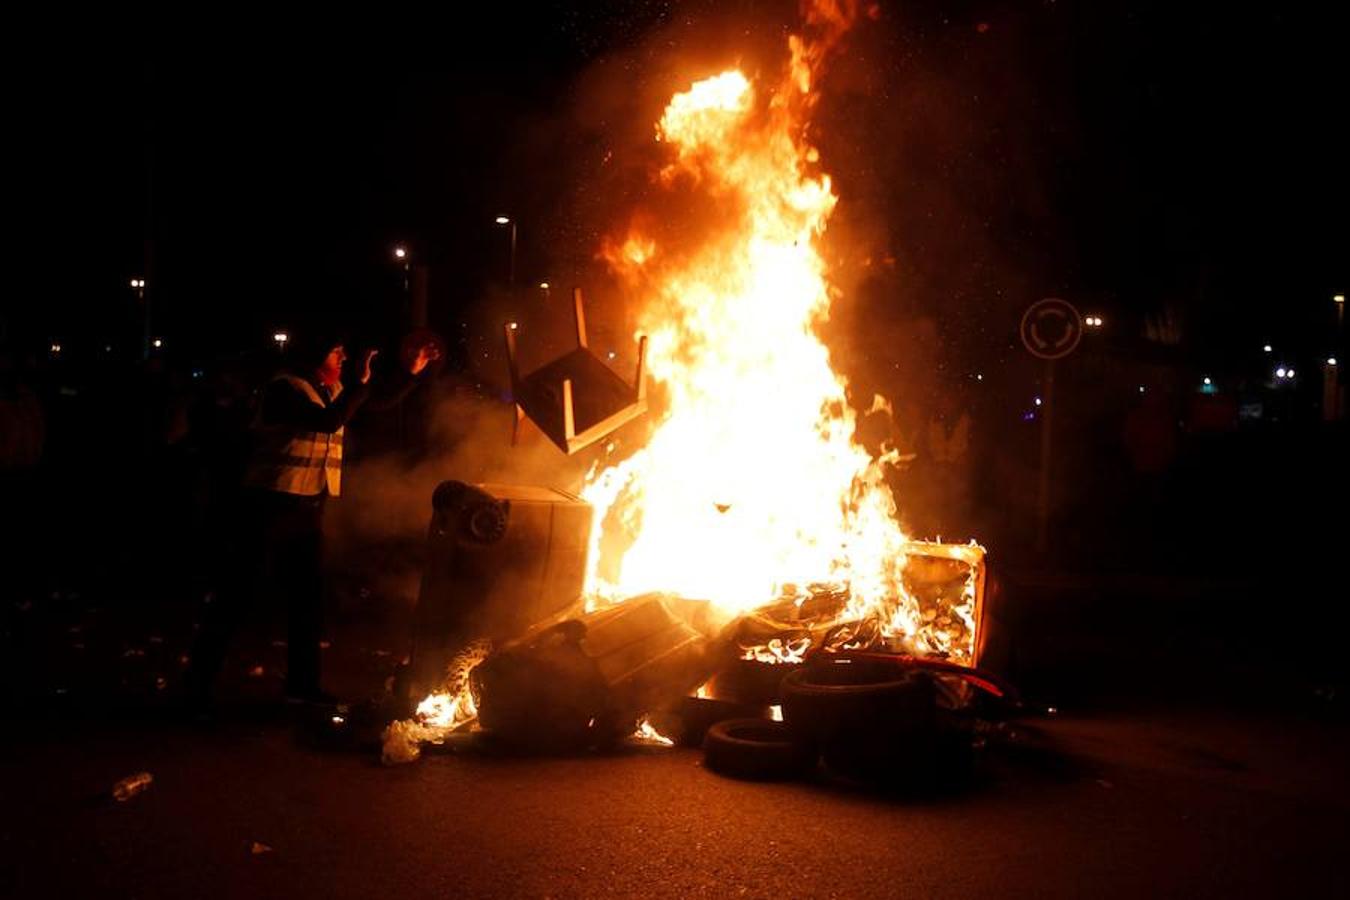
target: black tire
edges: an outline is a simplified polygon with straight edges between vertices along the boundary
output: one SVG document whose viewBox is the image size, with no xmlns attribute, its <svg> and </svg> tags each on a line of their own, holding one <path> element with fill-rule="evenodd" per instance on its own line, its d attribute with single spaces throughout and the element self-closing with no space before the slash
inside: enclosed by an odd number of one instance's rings
<svg viewBox="0 0 1350 900">
<path fill-rule="evenodd" d="M 737 659 L 725 666 L 713 678 L 708 685 L 713 698 L 735 703 L 762 706 L 775 705 L 781 703 L 781 682 L 785 675 L 799 668 L 800 664 L 775 664 L 743 659 Z"/>
<path fill-rule="evenodd" d="M 934 729 L 936 706 L 934 685 L 927 674 L 867 660 L 840 657 L 789 673 L 782 682 L 783 710 L 786 723 L 801 739 L 823 743 L 858 732 L 921 733 Z"/>
<path fill-rule="evenodd" d="M 701 747 L 710 728 L 718 722 L 738 718 L 753 718 L 764 714 L 766 710 L 762 707 L 709 698 L 684 697 L 667 712 L 678 720 L 678 727 L 674 730 L 678 735 L 677 742 L 682 746 L 694 748 Z"/>
<path fill-rule="evenodd" d="M 934 685 L 929 675 L 883 663 L 841 657 L 791 673 L 783 682 L 783 709 L 785 722 L 797 741 L 818 745 L 830 770 L 849 777 L 871 781 L 905 781 L 915 777 L 923 779 L 931 769 L 938 729 Z"/>
<path fill-rule="evenodd" d="M 783 723 L 760 719 L 733 719 L 717 723 L 709 729 L 704 741 L 705 765 L 714 771 L 735 778 L 755 780 L 785 780 L 805 776 L 815 766 L 816 754 L 809 746 L 795 740 Z"/>
</svg>

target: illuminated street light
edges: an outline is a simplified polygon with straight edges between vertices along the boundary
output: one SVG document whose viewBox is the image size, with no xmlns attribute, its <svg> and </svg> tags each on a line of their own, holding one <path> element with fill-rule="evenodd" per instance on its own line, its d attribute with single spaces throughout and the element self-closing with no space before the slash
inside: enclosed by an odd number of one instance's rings
<svg viewBox="0 0 1350 900">
<path fill-rule="evenodd" d="M 548 281 L 544 281 L 539 284 L 540 289 L 547 291 L 550 289 L 550 285 Z"/>
<path fill-rule="evenodd" d="M 1271 353 L 1273 349 L 1271 344 L 1266 344 L 1262 346 L 1265 353 Z"/>
<path fill-rule="evenodd" d="M 1036 397 L 1034 400 L 1034 404 L 1038 407 L 1042 405 L 1042 398 Z"/>
<path fill-rule="evenodd" d="M 516 251 L 517 237 L 517 223 L 510 217 L 504 215 L 500 215 L 495 218 L 495 223 L 502 226 L 510 225 L 510 253 L 509 262 L 508 285 L 513 288 L 514 284 Z"/>
<path fill-rule="evenodd" d="M 1295 378 L 1295 372 L 1292 368 L 1287 371 L 1287 378 L 1291 379 Z"/>
<path fill-rule="evenodd" d="M 157 349 L 162 348 L 163 344 L 163 340 L 159 338 L 155 338 L 152 342 L 152 346 Z"/>
<path fill-rule="evenodd" d="M 1327 365 L 1333 367 L 1337 366 L 1337 360 L 1335 357 L 1327 358 Z"/>
<path fill-rule="evenodd" d="M 59 343 L 52 343 L 50 346 L 50 351 L 52 355 L 59 355 L 62 350 L 62 345 Z"/>
<path fill-rule="evenodd" d="M 518 322 L 509 322 L 509 328 L 513 331 L 518 330 Z"/>
<path fill-rule="evenodd" d="M 1212 381 L 1210 377 L 1207 376 L 1202 379 L 1205 386 L 1212 386 Z"/>
<path fill-rule="evenodd" d="M 1277 378 L 1282 379 L 1287 376 L 1287 371 L 1284 367 L 1279 367 L 1275 373 Z"/>
<path fill-rule="evenodd" d="M 289 340 L 289 334 L 284 331 L 278 331 L 273 334 L 273 339 L 280 349 L 284 349 Z"/>
<path fill-rule="evenodd" d="M 403 260 L 407 258 L 408 252 L 406 248 L 402 246 L 396 246 L 393 251 L 395 258 L 399 260 Z"/>
</svg>

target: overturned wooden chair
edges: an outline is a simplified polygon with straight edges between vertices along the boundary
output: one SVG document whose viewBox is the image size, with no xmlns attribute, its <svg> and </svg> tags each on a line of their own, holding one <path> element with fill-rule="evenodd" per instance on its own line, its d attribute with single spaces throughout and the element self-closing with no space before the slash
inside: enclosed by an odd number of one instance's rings
<svg viewBox="0 0 1350 900">
<path fill-rule="evenodd" d="M 639 339 L 635 381 L 629 385 L 588 349 L 583 301 L 580 287 L 573 290 L 573 305 L 578 348 L 523 377 L 519 370 L 515 322 L 504 326 L 510 380 L 515 406 L 512 444 L 517 443 L 521 422 L 528 416 L 566 455 L 574 454 L 600 440 L 647 410 L 645 371 L 646 336 Z"/>
</svg>

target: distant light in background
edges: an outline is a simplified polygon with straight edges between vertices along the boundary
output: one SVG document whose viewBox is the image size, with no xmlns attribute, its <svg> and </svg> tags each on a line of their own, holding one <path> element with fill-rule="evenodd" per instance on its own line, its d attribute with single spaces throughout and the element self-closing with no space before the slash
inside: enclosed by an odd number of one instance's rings
<svg viewBox="0 0 1350 900">
<path fill-rule="evenodd" d="M 1337 365 L 1337 360 L 1334 356 L 1327 359 L 1327 365 L 1334 367 Z"/>
<path fill-rule="evenodd" d="M 495 218 L 495 223 L 501 225 L 509 224 L 511 220 L 506 216 L 499 216 Z"/>
<path fill-rule="evenodd" d="M 1282 379 L 1286 377 L 1287 371 L 1285 368 L 1281 367 L 1276 370 L 1276 377 Z"/>
<path fill-rule="evenodd" d="M 541 289 L 546 291 L 550 289 L 550 284 L 546 281 L 540 282 L 539 286 Z"/>
<path fill-rule="evenodd" d="M 983 375 L 981 374 L 977 374 L 976 376 L 976 380 L 978 381 L 982 381 L 983 379 Z"/>
<path fill-rule="evenodd" d="M 152 346 L 157 349 L 162 348 L 164 340 L 157 338 L 152 341 Z"/>
<path fill-rule="evenodd" d="M 1271 344 L 1265 344 L 1263 347 L 1263 351 L 1266 353 L 1271 353 L 1273 349 Z"/>
<path fill-rule="evenodd" d="M 1333 296 L 1333 301 L 1338 304 L 1344 304 L 1345 300 L 1345 295 L 1338 294 Z"/>
<path fill-rule="evenodd" d="M 1207 386 L 1212 385 L 1212 381 L 1210 377 L 1207 376 L 1203 378 L 1203 383 Z"/>
<path fill-rule="evenodd" d="M 50 350 L 51 354 L 55 355 L 59 355 L 62 350 L 62 345 L 59 343 L 52 343 L 50 346 Z"/>
<path fill-rule="evenodd" d="M 1089 315 L 1084 318 L 1084 322 L 1088 327 L 1099 328 L 1103 326 L 1104 322 L 1103 318 L 1101 316 L 1093 315 Z"/>
<path fill-rule="evenodd" d="M 509 322 L 509 328 L 513 331 L 518 330 L 518 322 Z"/>
<path fill-rule="evenodd" d="M 273 334 L 273 339 L 281 349 L 284 349 L 289 340 L 289 336 L 287 332 L 283 331 L 278 331 Z"/>
<path fill-rule="evenodd" d="M 1143 393 L 1145 393 L 1145 388 L 1143 385 L 1139 385 L 1141 386 L 1138 386 L 1138 392 L 1142 394 Z"/>
<path fill-rule="evenodd" d="M 609 360 L 614 360 L 616 357 L 616 352 L 612 350 L 608 352 L 607 356 Z"/>
<path fill-rule="evenodd" d="M 1036 397 L 1034 400 L 1034 404 L 1038 407 L 1042 405 L 1042 398 Z"/>
<path fill-rule="evenodd" d="M 396 259 L 402 260 L 406 258 L 408 254 L 408 252 L 406 248 L 402 246 L 396 246 L 393 251 L 393 253 Z"/>
<path fill-rule="evenodd" d="M 1288 370 L 1287 375 L 1288 378 L 1291 379 L 1295 378 L 1295 370 L 1291 368 Z"/>
</svg>

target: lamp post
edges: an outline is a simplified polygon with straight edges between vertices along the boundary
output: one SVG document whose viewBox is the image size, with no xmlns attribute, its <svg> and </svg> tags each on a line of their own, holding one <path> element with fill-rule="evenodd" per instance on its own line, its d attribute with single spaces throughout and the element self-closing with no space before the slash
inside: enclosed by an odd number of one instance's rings
<svg viewBox="0 0 1350 900">
<path fill-rule="evenodd" d="M 513 218 L 504 215 L 500 215 L 494 220 L 497 225 L 510 227 L 510 243 L 508 283 L 509 287 L 514 288 L 515 268 L 517 237 L 517 223 Z"/>
<path fill-rule="evenodd" d="M 146 279 L 134 276 L 130 281 L 130 286 L 136 296 L 143 320 L 142 349 L 143 360 L 149 360 L 151 345 L 151 321 L 149 305 L 146 299 Z"/>
</svg>

